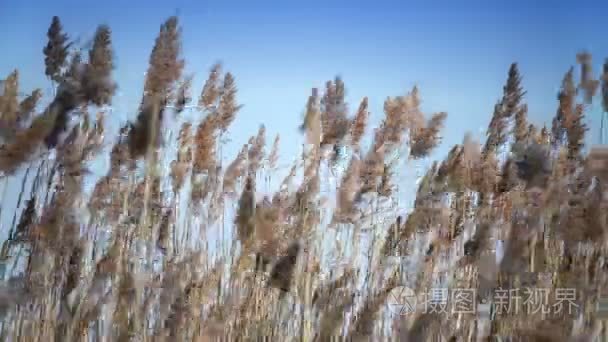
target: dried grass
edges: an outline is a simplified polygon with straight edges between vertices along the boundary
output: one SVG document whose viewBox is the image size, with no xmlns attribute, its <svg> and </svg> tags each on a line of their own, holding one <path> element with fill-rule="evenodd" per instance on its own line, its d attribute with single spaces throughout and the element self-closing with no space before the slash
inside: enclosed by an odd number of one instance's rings
<svg viewBox="0 0 608 342">
<path fill-rule="evenodd" d="M 593 147 L 585 154 L 585 107 L 577 101 L 574 68 L 564 76 L 552 130 L 528 124 L 518 65 L 511 65 L 502 97 L 495 107 L 484 147 L 468 135 L 441 161 L 434 162 L 419 183 L 410 212 L 390 206 L 396 199 L 400 164 L 387 159 L 407 145 L 410 159 L 428 157 L 439 143 L 446 113 L 423 116 L 418 88 L 402 96 L 385 99 L 384 118 L 365 154 L 359 153 L 368 122 L 368 98 L 364 98 L 354 116 L 349 119 L 345 85 L 340 77 L 326 83 L 323 95 L 314 90 L 307 103 L 302 130 L 308 144 L 275 193 L 263 193 L 256 184 L 263 165 L 267 181 L 278 169 L 280 139 L 278 134 L 267 157 L 264 124 L 225 169 L 217 150 L 239 110 L 235 77 L 213 65 L 200 97 L 194 121 L 182 123 L 174 151 L 160 141 L 164 110 L 170 101 L 180 113 L 190 100 L 190 77 L 182 77 L 180 30 L 174 16 L 162 25 L 150 58 L 138 120 L 122 127 L 109 153 L 109 172 L 97 180 L 89 199 L 83 190 L 90 160 L 103 152 L 105 117 L 101 111 L 93 123 L 88 116 L 89 105 L 109 105 L 115 87 L 109 77 L 112 67 L 109 26 L 99 26 L 87 63 L 74 53 L 67 67 L 68 43 L 57 17 L 51 24 L 46 55 L 46 74 L 60 86 L 43 113 L 36 114 L 39 90 L 19 102 L 17 71 L 3 85 L 0 107 L 4 143 L 0 149 L 0 168 L 8 178 L 28 161 L 39 161 L 39 150 L 53 154 L 54 164 L 41 163 L 25 202 L 12 215 L 16 219 L 2 247 L 2 276 L 9 280 L 0 285 L 1 332 L 3 340 L 40 340 L 176 338 L 180 340 L 250 339 L 305 340 L 325 341 L 339 335 L 356 340 L 384 340 L 389 329 L 402 340 L 479 340 L 512 336 L 533 340 L 558 340 L 550 332 L 572 339 L 599 337 L 603 328 L 595 308 L 608 281 L 603 271 L 606 257 L 608 158 L 604 147 Z M 472 314 L 416 312 L 404 318 L 389 315 L 385 305 L 399 286 L 408 286 L 420 296 L 431 287 L 476 289 L 478 298 L 497 303 L 491 295 L 502 287 L 544 286 L 553 297 L 547 304 L 555 306 L 558 289 L 576 288 L 582 320 L 574 316 L 512 313 L 490 319 L 477 312 Z M 590 101 L 599 84 L 593 78 L 589 54 L 578 55 L 584 101 Z M 345 150 L 350 162 L 330 194 L 323 194 L 332 184 L 325 176 L 335 170 Z M 191 195 L 183 203 L 179 195 L 191 170 Z M 503 240 L 505 257 L 496 263 L 496 240 Z M 145 175 L 139 172 L 137 158 L 146 155 Z M 167 171 L 162 156 L 167 153 L 176 157 Z M 500 153 L 507 146 L 511 153 L 505 163 Z M 335 195 L 336 206 L 321 201 Z M 601 86 L 605 102 L 605 74 Z M 511 118 L 515 129 L 508 131 Z"/>
</svg>

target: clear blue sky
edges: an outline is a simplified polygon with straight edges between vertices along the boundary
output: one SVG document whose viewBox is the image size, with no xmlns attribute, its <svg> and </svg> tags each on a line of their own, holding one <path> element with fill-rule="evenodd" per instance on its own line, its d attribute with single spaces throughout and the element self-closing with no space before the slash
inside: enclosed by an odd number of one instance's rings
<svg viewBox="0 0 608 342">
<path fill-rule="evenodd" d="M 120 120 L 135 117 L 149 54 L 161 23 L 170 15 L 179 14 L 183 29 L 183 44 L 188 70 L 196 73 L 194 92 L 199 93 L 210 66 L 219 60 L 235 74 L 240 91 L 239 100 L 245 105 L 232 129 L 232 136 L 239 147 L 261 122 L 266 124 L 270 143 L 277 132 L 281 132 L 283 153 L 293 157 L 301 140 L 296 129 L 311 87 L 319 87 L 339 73 L 345 80 L 350 106 L 354 111 L 363 96 L 369 96 L 374 123 L 382 116 L 382 103 L 386 96 L 402 95 L 415 84 L 420 86 L 424 111 L 448 111 L 444 144 L 438 153 L 443 154 L 469 130 L 476 134 L 489 123 L 494 103 L 500 96 L 509 65 L 513 61 L 519 62 L 532 121 L 549 123 L 556 109 L 556 92 L 565 71 L 575 63 L 575 54 L 583 48 L 593 53 L 596 74 L 608 53 L 608 2 L 602 1 L 540 1 L 338 1 L 206 1 L 170 1 L 112 0 L 92 1 L 57 0 L 52 1 L 0 0 L 0 75 L 5 75 L 15 68 L 21 69 L 23 90 L 48 86 L 44 73 L 42 49 L 46 40 L 45 34 L 53 14 L 60 16 L 68 33 L 83 43 L 90 39 L 97 25 L 105 22 L 112 27 L 117 66 L 115 77 L 120 87 L 120 96 L 115 98 L 116 117 Z M 596 112 L 590 124 L 596 136 L 599 116 Z"/>
</svg>

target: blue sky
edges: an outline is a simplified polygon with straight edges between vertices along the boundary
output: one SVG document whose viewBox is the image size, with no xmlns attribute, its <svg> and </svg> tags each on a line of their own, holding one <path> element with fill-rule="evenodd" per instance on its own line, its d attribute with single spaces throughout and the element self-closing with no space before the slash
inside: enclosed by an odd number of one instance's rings
<svg viewBox="0 0 608 342">
<path fill-rule="evenodd" d="M 597 1 L 566 2 L 562 1 L 342 1 L 184 1 L 81 1 L 65 0 L 43 1 L 16 1 L 0 0 L 0 75 L 5 75 L 15 68 L 21 71 L 23 90 L 28 91 L 36 87 L 49 88 L 45 79 L 42 49 L 46 40 L 46 31 L 53 15 L 59 15 L 67 32 L 83 44 L 91 38 L 98 23 L 108 24 L 112 27 L 116 59 L 115 77 L 121 90 L 114 102 L 114 129 L 121 122 L 136 115 L 149 54 L 161 23 L 170 15 L 178 14 L 183 28 L 183 49 L 188 71 L 195 73 L 194 93 L 198 95 L 210 66 L 216 61 L 222 61 L 226 70 L 233 72 L 240 90 L 239 101 L 245 105 L 232 127 L 233 155 L 262 122 L 266 124 L 270 144 L 275 133 L 282 134 L 282 154 L 292 158 L 301 142 L 297 129 L 310 88 L 321 87 L 325 81 L 339 74 L 345 79 L 351 109 L 355 110 L 362 96 L 368 96 L 374 123 L 382 117 L 382 104 L 386 96 L 402 95 L 416 83 L 420 88 L 425 112 L 448 111 L 448 116 L 443 145 L 437 152 L 441 156 L 468 131 L 477 134 L 489 123 L 494 103 L 500 97 L 510 62 L 520 63 L 531 119 L 535 122 L 550 122 L 556 107 L 556 93 L 564 72 L 575 63 L 575 54 L 585 48 L 593 54 L 596 74 L 608 53 L 606 18 L 608 4 Z M 597 135 L 599 115 L 597 109 L 590 114 L 591 133 Z"/>
</svg>

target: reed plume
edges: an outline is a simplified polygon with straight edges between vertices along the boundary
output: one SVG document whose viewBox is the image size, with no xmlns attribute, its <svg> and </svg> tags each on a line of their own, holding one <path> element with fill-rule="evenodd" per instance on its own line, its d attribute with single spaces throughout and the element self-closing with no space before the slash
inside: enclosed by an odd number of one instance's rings
<svg viewBox="0 0 608 342">
<path fill-rule="evenodd" d="M 254 228 L 255 202 L 255 187 L 253 179 L 249 176 L 248 176 L 241 196 L 239 200 L 238 209 L 235 221 L 239 239 L 243 245 L 248 245 L 250 241 L 250 238 L 254 232 Z"/>
<path fill-rule="evenodd" d="M 272 145 L 272 147 L 267 159 L 268 169 L 272 170 L 276 169 L 279 156 L 280 136 L 281 135 L 277 134 Z"/>
<path fill-rule="evenodd" d="M 209 76 L 205 83 L 202 91 L 199 97 L 198 104 L 199 109 L 205 109 L 209 110 L 214 106 L 221 93 L 219 84 L 221 69 L 220 63 L 213 65 L 210 71 Z"/>
<path fill-rule="evenodd" d="M 193 164 L 193 173 L 198 174 L 211 171 L 215 167 L 216 161 L 216 152 L 215 147 L 217 130 L 219 123 L 217 116 L 209 113 L 198 126 L 197 130 L 194 137 L 194 142 L 195 146 Z"/>
<path fill-rule="evenodd" d="M 236 113 L 240 110 L 242 106 L 236 103 L 236 98 L 237 90 L 234 77 L 230 72 L 225 74 L 220 93 L 221 94 L 217 110 L 219 115 L 219 126 L 222 132 L 225 132 L 236 117 Z"/>
<path fill-rule="evenodd" d="M 224 172 L 223 187 L 224 191 L 228 193 L 235 191 L 236 182 L 240 177 L 245 175 L 249 145 L 245 144 L 240 151 L 233 162 L 230 163 L 226 169 L 225 174 Z"/>
<path fill-rule="evenodd" d="M 188 121 L 182 125 L 179 133 L 177 159 L 171 162 L 171 175 L 174 194 L 177 193 L 183 186 L 186 176 L 190 170 L 192 161 L 192 135 L 191 130 L 192 126 Z"/>
<path fill-rule="evenodd" d="M 364 135 L 367 124 L 369 114 L 368 111 L 368 99 L 366 96 L 361 102 L 356 114 L 352 121 L 350 135 L 351 133 L 351 141 L 352 145 L 356 147 L 359 146 L 361 139 Z"/>
<path fill-rule="evenodd" d="M 265 155 L 265 151 L 266 143 L 265 136 L 266 130 L 264 125 L 261 125 L 258 131 L 257 136 L 250 138 L 249 143 L 248 156 L 249 174 L 255 175 L 260 167 Z"/>
<path fill-rule="evenodd" d="M 95 105 L 100 106 L 110 104 L 115 91 L 116 87 L 111 78 L 111 73 L 114 67 L 113 62 L 113 53 L 111 45 L 111 29 L 106 25 L 102 25 L 98 27 L 94 37 L 93 46 L 89 52 L 89 59 L 82 74 L 82 88 L 83 96 Z"/>
<path fill-rule="evenodd" d="M 151 146 L 158 146 L 160 142 L 160 131 L 165 107 L 174 96 L 173 91 L 174 84 L 181 76 L 185 61 L 180 57 L 181 51 L 181 32 L 177 17 L 173 16 L 167 19 L 161 26 L 149 59 L 149 64 L 144 86 L 144 93 L 140 110 L 136 121 L 131 127 L 129 135 L 131 152 L 134 157 L 145 155 Z"/>
<path fill-rule="evenodd" d="M 54 16 L 47 32 L 48 42 L 43 51 L 45 58 L 45 74 L 52 80 L 58 82 L 61 80 L 62 69 L 65 65 L 68 54 L 68 50 L 72 44 L 68 42 L 69 36 L 63 32 L 63 28 L 59 17 Z"/>
</svg>

